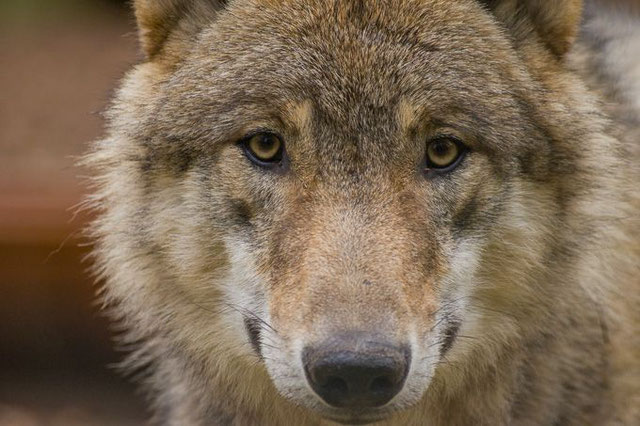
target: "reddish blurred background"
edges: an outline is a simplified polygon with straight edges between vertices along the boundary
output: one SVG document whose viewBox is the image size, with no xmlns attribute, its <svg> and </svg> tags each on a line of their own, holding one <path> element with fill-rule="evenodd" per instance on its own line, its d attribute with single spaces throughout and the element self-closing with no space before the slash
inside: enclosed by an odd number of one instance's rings
<svg viewBox="0 0 640 426">
<path fill-rule="evenodd" d="M 0 425 L 113 425 L 144 424 L 146 416 L 142 399 L 128 382 L 120 378 L 110 366 L 121 357 L 112 350 L 108 325 L 93 303 L 94 289 L 92 281 L 85 270 L 89 265 L 81 261 L 88 249 L 80 247 L 79 231 L 86 222 L 87 214 L 73 216 L 72 209 L 83 197 L 83 171 L 75 166 L 77 159 L 86 149 L 88 143 L 101 136 L 102 120 L 100 115 L 120 77 L 139 57 L 133 18 L 126 2 L 113 0 L 1 0 L 0 5 L 0 209 Z"/>
</svg>

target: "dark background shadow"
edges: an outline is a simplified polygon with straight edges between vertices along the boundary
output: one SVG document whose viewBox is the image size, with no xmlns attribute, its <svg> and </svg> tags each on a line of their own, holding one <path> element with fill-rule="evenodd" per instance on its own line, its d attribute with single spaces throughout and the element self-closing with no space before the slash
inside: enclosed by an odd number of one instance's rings
<svg viewBox="0 0 640 426">
<path fill-rule="evenodd" d="M 94 305 L 94 286 L 81 259 L 87 254 L 78 232 L 89 219 L 85 213 L 74 217 L 70 208 L 80 202 L 83 194 L 82 171 L 74 165 L 91 140 L 99 138 L 102 132 L 101 112 L 106 106 L 118 80 L 131 65 L 140 59 L 132 14 L 126 2 L 113 0 L 3 0 L 0 4 L 0 197 L 0 425 L 123 425 L 144 423 L 146 415 L 142 398 L 134 392 L 134 387 L 116 374 L 110 366 L 122 356 L 113 351 L 108 324 Z"/>
</svg>

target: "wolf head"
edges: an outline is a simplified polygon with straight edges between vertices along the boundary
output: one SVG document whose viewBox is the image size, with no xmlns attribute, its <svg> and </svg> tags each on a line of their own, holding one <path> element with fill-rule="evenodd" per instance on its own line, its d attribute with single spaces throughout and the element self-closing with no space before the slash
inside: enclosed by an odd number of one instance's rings
<svg viewBox="0 0 640 426">
<path fill-rule="evenodd" d="M 591 164 L 585 151 L 609 149 L 605 138 L 597 148 L 579 143 L 600 131 L 581 118 L 594 111 L 592 100 L 563 64 L 580 20 L 580 1 L 495 0 L 309 1 L 281 0 L 139 0 L 134 3 L 147 60 L 129 74 L 110 113 L 110 133 L 90 157 L 101 173 L 97 200 L 102 213 L 95 225 L 99 270 L 107 279 L 106 298 L 130 331 L 127 337 L 140 347 L 133 361 L 154 365 L 152 383 L 168 405 L 187 398 L 209 406 L 209 400 L 223 401 L 220 410 L 258 411 L 259 404 L 289 404 L 300 413 L 346 422 L 376 421 L 418 404 L 428 391 L 455 394 L 473 371 L 485 371 L 530 329 L 547 320 L 562 289 L 545 289 L 549 271 L 570 249 L 559 244 L 578 183 L 590 179 L 583 171 L 608 167 L 606 156 Z"/>
</svg>

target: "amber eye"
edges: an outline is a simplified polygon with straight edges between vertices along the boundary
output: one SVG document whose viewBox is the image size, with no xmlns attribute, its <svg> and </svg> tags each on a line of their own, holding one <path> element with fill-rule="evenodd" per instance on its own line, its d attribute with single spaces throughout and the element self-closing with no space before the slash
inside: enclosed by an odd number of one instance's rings
<svg viewBox="0 0 640 426">
<path fill-rule="evenodd" d="M 427 169 L 444 170 L 450 170 L 458 164 L 465 152 L 465 148 L 463 144 L 455 138 L 447 137 L 439 137 L 432 140 L 428 143 L 426 155 Z"/>
<path fill-rule="evenodd" d="M 282 160 L 283 144 L 279 137 L 271 133 L 258 133 L 247 138 L 242 142 L 247 156 L 255 163 L 262 166 L 270 166 L 278 163 Z"/>
</svg>

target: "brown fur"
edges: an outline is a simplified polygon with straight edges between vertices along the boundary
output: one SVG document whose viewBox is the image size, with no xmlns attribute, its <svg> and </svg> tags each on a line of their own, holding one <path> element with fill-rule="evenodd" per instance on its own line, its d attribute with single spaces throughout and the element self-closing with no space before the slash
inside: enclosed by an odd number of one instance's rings
<svg viewBox="0 0 640 426">
<path fill-rule="evenodd" d="M 122 340 L 134 348 L 126 367 L 141 370 L 159 422 L 171 424 L 323 424 L 331 422 L 379 421 L 383 424 L 478 425 L 632 425 L 638 418 L 638 281 L 640 260 L 637 117 L 631 102 L 616 99 L 616 84 L 602 74 L 586 32 L 574 48 L 583 9 L 580 1 L 496 0 L 328 1 L 324 0 L 138 1 L 134 3 L 147 60 L 129 72 L 108 115 L 108 137 L 97 143 L 86 161 L 96 172 L 96 190 L 89 202 L 101 213 L 92 228 L 99 276 L 105 279 L 104 302 L 126 331 Z M 323 405 L 306 383 L 299 358 L 302 347 L 347 331 L 373 332 L 412 348 L 412 365 L 404 390 L 387 406 L 364 413 L 348 413 Z M 249 162 L 236 142 L 257 128 L 277 132 L 285 142 L 288 160 L 278 170 L 262 170 Z M 457 169 L 444 176 L 427 176 L 422 171 L 426 140 L 443 133 L 461 138 L 471 151 Z M 256 326 L 261 341 L 252 343 L 245 324 Z"/>
</svg>

